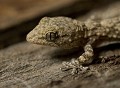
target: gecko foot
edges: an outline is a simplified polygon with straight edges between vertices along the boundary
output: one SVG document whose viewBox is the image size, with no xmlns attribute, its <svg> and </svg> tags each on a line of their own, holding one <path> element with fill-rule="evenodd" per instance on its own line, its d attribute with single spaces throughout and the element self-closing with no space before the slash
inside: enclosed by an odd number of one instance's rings
<svg viewBox="0 0 120 88">
<path fill-rule="evenodd" d="M 77 60 L 73 59 L 72 60 L 71 62 L 64 62 L 62 63 L 63 65 L 64 66 L 60 69 L 63 71 L 71 70 L 72 69 L 71 75 L 72 74 L 73 75 L 78 73 L 79 71 L 84 72 L 89 68 L 87 67 L 82 66 L 82 64 L 80 64 Z"/>
</svg>

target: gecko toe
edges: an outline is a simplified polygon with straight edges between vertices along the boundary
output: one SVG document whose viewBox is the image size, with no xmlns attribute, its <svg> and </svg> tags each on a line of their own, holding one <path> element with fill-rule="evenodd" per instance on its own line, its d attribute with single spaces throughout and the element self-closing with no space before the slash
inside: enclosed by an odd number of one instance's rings
<svg viewBox="0 0 120 88">
<path fill-rule="evenodd" d="M 73 70 L 71 72 L 72 75 L 76 74 L 80 72 L 84 72 L 89 69 L 87 68 L 89 67 L 85 67 L 79 64 L 78 66 L 78 64 L 76 65 L 72 63 L 68 62 L 64 62 L 62 63 L 63 65 L 60 69 L 63 71 Z M 77 62 L 76 61 L 76 63 L 77 63 Z"/>
</svg>

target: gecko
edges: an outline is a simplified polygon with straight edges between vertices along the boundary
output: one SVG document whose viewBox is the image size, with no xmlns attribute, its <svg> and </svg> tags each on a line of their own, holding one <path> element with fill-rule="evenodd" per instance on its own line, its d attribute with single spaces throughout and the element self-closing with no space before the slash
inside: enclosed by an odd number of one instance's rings
<svg viewBox="0 0 120 88">
<path fill-rule="evenodd" d="M 61 16 L 57 16 L 59 17 L 43 17 L 40 21 L 38 25 L 31 31 L 28 34 L 26 38 L 27 41 L 33 43 L 40 45 L 44 45 L 48 46 L 57 47 L 65 49 L 70 49 L 78 47 L 83 47 L 84 51 L 78 58 L 74 58 L 70 60 L 72 61 L 66 62 L 64 60 L 63 65 L 63 69 L 72 69 L 72 71 L 71 73 L 73 74 L 78 72 L 78 68 L 80 70 L 85 70 L 89 68 L 82 65 L 90 64 L 93 60 L 94 52 L 93 48 L 94 48 L 105 42 L 120 41 L 120 18 L 119 16 L 117 17 L 106 19 L 99 21 L 90 20 L 86 21 L 83 22 L 83 21 L 78 20 L 67 17 Z"/>
</svg>

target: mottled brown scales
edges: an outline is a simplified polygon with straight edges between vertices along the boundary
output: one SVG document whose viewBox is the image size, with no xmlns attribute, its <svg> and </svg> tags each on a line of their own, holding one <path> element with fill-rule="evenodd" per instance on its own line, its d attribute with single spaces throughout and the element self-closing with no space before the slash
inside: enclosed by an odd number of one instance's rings
<svg viewBox="0 0 120 88">
<path fill-rule="evenodd" d="M 45 18 L 42 18 L 38 25 L 27 35 L 27 41 L 37 44 L 41 45 L 45 45 L 49 46 L 58 47 L 62 48 L 69 49 L 77 47 L 84 47 L 84 51 L 85 51 L 81 56 L 76 59 L 72 59 L 71 62 L 63 62 L 63 66 L 64 65 L 62 69 L 73 69 L 72 72 L 72 73 L 76 73 L 78 70 L 76 69 L 80 69 L 85 70 L 88 68 L 81 65 L 86 64 L 87 64 L 92 62 L 93 58 L 92 58 L 94 54 L 93 52 L 93 48 L 91 47 L 96 47 L 102 43 L 102 42 L 109 41 L 120 41 L 120 17 L 113 18 L 109 19 L 106 19 L 101 21 L 97 21 L 89 20 L 85 22 L 81 22 L 77 20 L 66 17 L 51 17 L 53 18 L 47 17 L 43 17 Z"/>
</svg>

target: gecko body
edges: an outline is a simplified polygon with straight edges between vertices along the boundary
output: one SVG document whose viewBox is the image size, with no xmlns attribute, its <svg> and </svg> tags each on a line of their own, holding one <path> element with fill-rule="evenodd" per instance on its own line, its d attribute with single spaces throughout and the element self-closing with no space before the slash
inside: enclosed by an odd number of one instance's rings
<svg viewBox="0 0 120 88">
<path fill-rule="evenodd" d="M 75 59 L 73 59 L 69 62 L 63 62 L 64 68 L 67 69 L 73 69 L 72 72 L 73 73 L 75 73 L 76 72 L 78 68 L 83 69 L 87 69 L 81 65 L 86 64 L 87 64 L 92 62 L 94 53 L 93 51 L 93 47 L 97 47 L 98 46 L 102 43 L 106 41 L 110 42 L 113 41 L 120 41 L 120 17 L 117 17 L 96 22 L 97 21 L 88 20 L 90 21 L 83 22 L 73 19 L 66 17 L 45 17 L 43 18 L 42 18 L 38 25 L 27 35 L 27 41 L 37 44 L 41 45 L 45 45 L 54 47 L 58 47 L 66 49 L 69 49 L 77 47 L 83 47 L 84 49 L 84 53 L 79 57 Z"/>
</svg>

